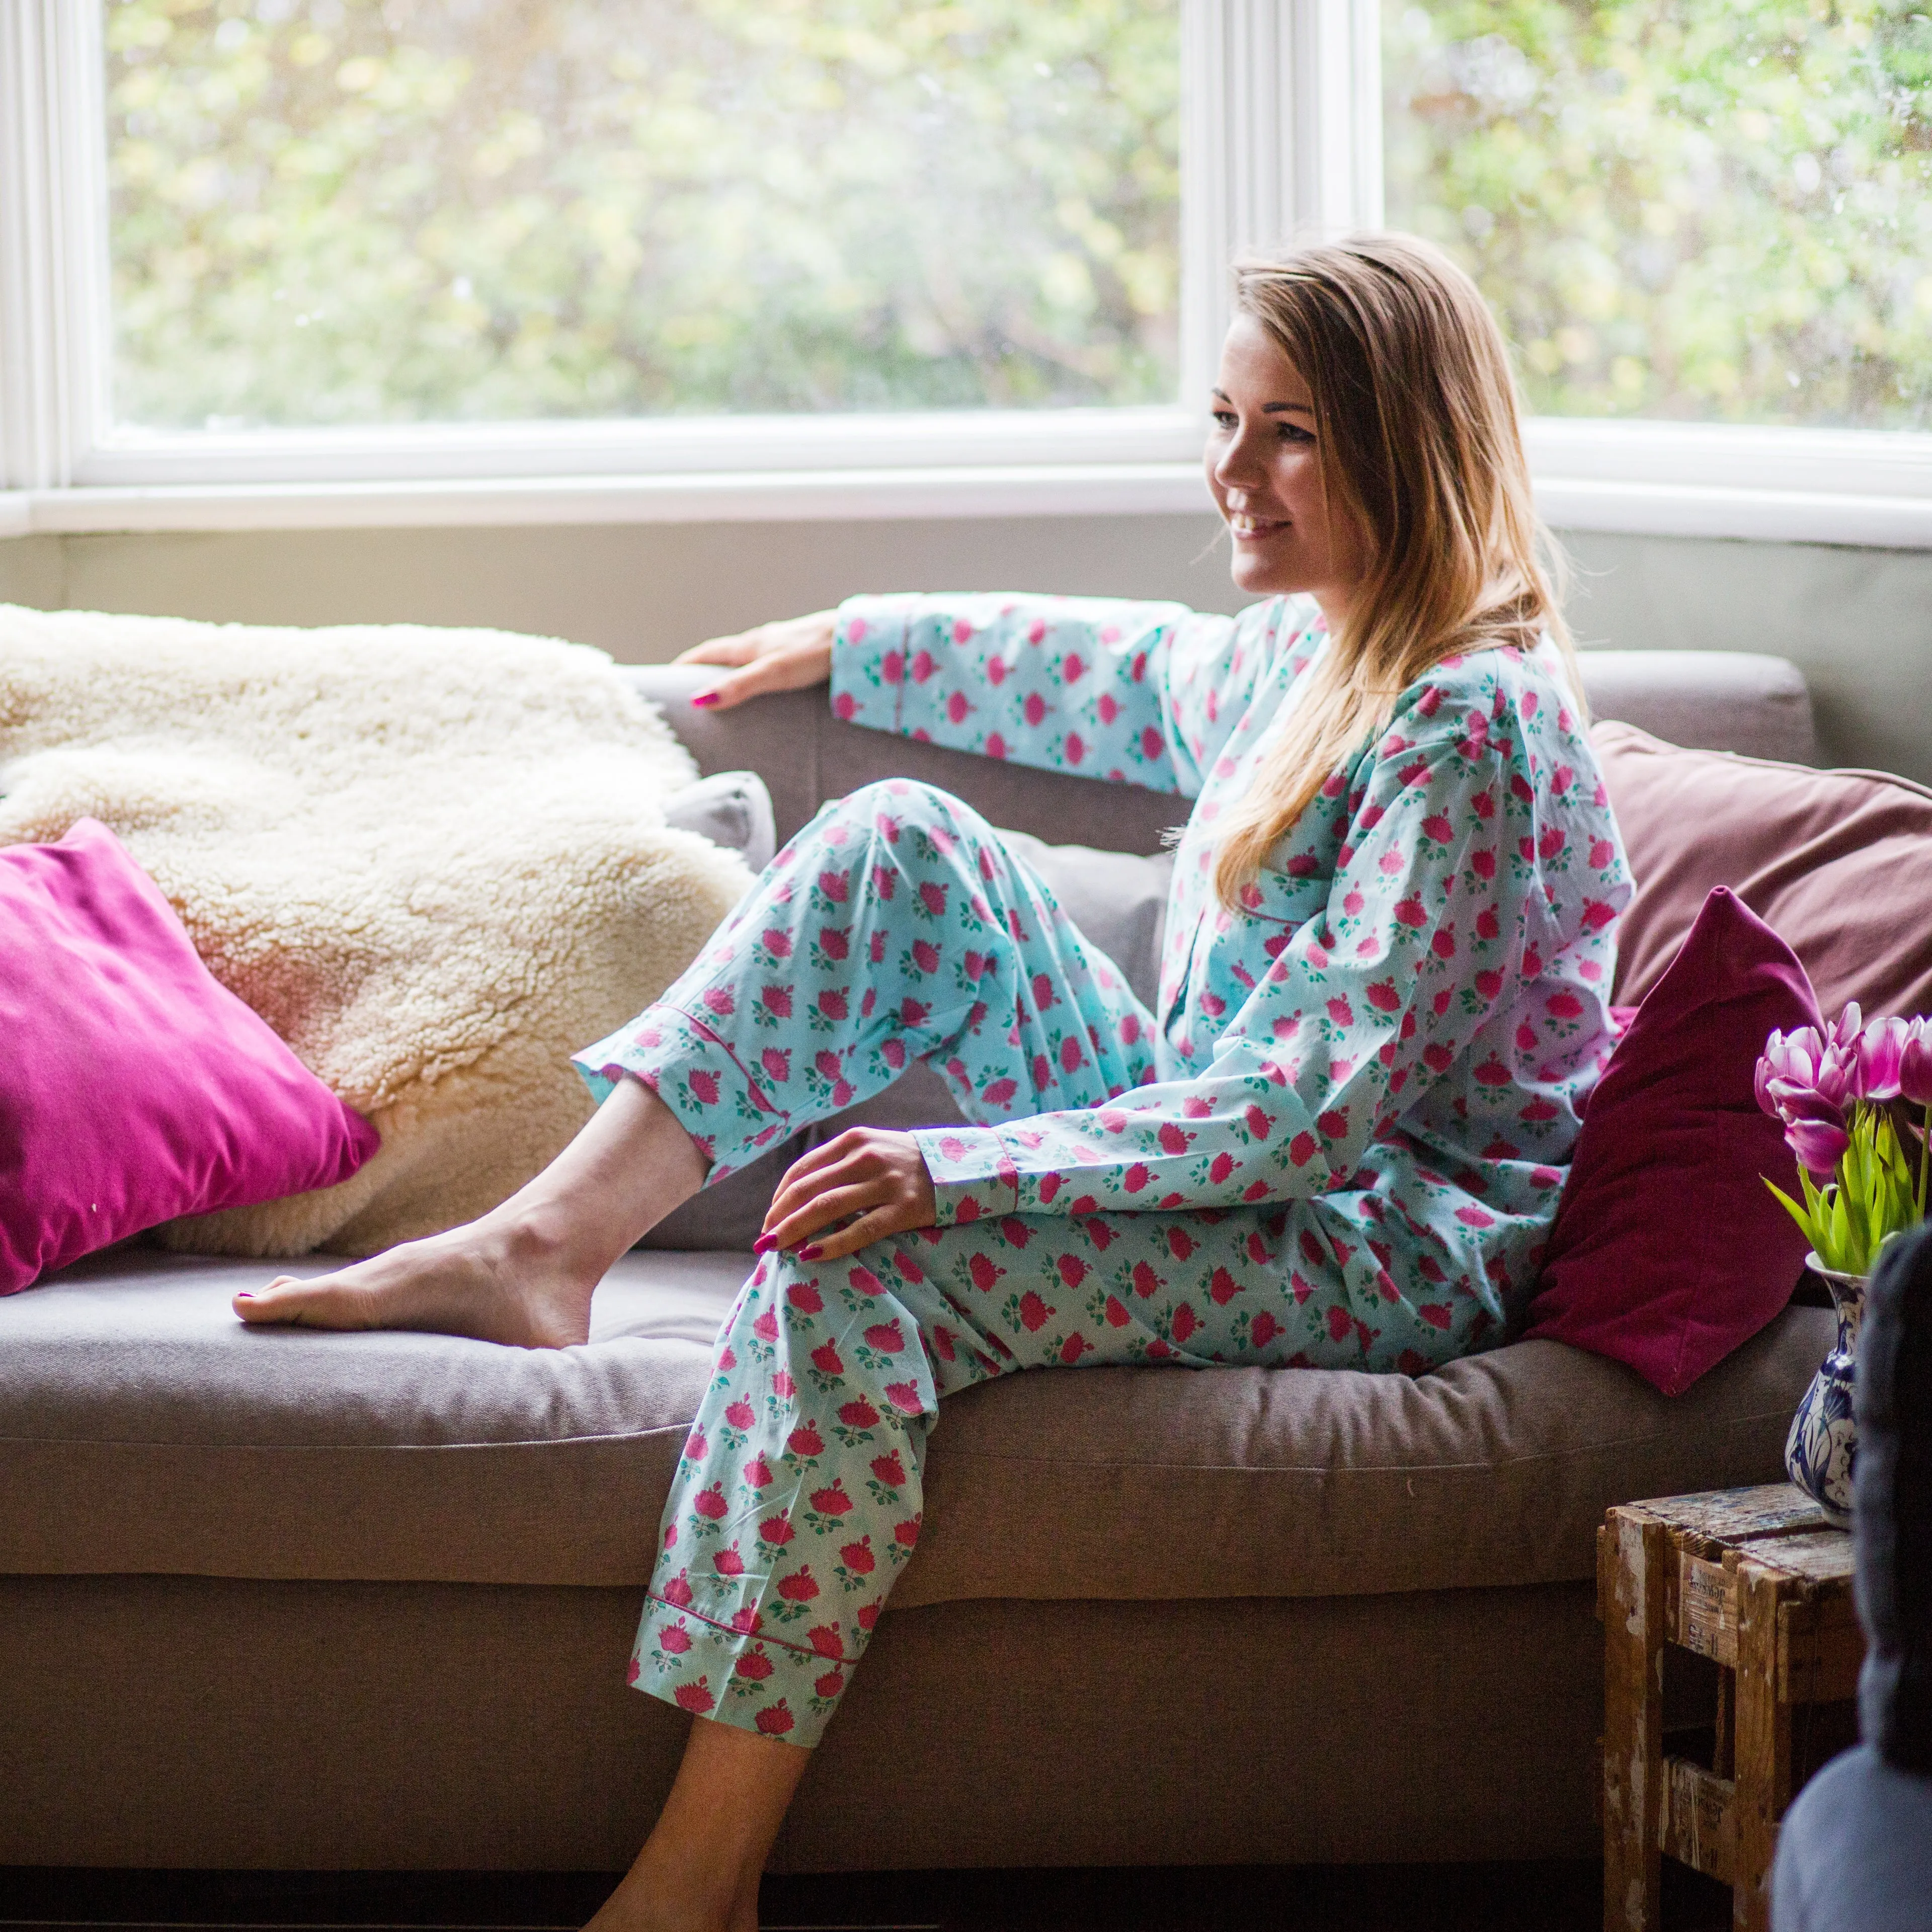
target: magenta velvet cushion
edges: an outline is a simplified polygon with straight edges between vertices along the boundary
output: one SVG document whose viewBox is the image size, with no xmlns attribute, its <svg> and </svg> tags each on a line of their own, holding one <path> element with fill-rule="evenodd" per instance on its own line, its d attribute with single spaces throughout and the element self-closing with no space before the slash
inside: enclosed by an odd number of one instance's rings
<svg viewBox="0 0 1932 1932">
<path fill-rule="evenodd" d="M 83 819 L 58 844 L 0 848 L 0 1293 L 10 1293 L 83 1255 L 174 1216 L 248 1204 L 341 1181 L 353 1173 L 379 1144 L 374 1129 L 330 1094 L 256 1014 L 210 976 L 167 902 L 106 827 Z"/>
<path fill-rule="evenodd" d="M 1592 1096 L 1529 1316 L 1528 1336 L 1561 1340 L 1626 1364 L 1667 1395 L 1679 1393 L 1766 1324 L 1784 1306 L 1802 1270 L 1807 1242 L 1765 1184 L 1765 1176 L 1795 1192 L 1796 1167 L 1778 1123 L 1760 1112 L 1753 1094 L 1755 1065 L 1770 1031 L 1819 1023 L 1808 976 L 1789 946 L 1726 888 L 1711 891 L 1676 958 L 1640 1005 Z"/>
</svg>

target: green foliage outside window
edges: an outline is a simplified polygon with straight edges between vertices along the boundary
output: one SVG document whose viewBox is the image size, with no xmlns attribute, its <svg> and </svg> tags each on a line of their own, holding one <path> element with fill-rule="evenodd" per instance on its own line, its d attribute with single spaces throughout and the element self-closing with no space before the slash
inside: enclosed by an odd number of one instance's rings
<svg viewBox="0 0 1932 1932">
<path fill-rule="evenodd" d="M 106 0 L 117 413 L 130 423 L 178 427 L 1164 402 L 1176 392 L 1179 0 Z M 1545 413 L 1932 428 L 1932 0 L 1385 0 L 1389 220 L 1440 240 L 1471 267 L 1505 323 L 1532 410 Z"/>
<path fill-rule="evenodd" d="M 1510 334 L 1532 410 L 1550 415 L 1630 416 L 1888 428 L 1932 428 L 1932 0 L 1387 0 L 1384 39 L 1389 220 L 1442 242 L 1474 273 Z"/>
<path fill-rule="evenodd" d="M 1176 0 L 108 0 L 106 3 L 116 415 L 156 428 L 617 417 L 664 414 L 1167 403 L 1177 394 L 1179 58 Z"/>
</svg>

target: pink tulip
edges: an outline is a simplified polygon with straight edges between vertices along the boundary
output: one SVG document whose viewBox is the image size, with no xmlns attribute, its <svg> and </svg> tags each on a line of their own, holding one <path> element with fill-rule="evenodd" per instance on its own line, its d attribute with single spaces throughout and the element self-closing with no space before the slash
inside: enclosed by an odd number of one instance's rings
<svg viewBox="0 0 1932 1932">
<path fill-rule="evenodd" d="M 1843 1108 L 1858 1097 L 1859 1065 L 1857 1041 L 1828 1045 L 1815 1084 L 1819 1094 L 1834 1106 Z"/>
<path fill-rule="evenodd" d="M 1856 1092 L 1858 1097 L 1876 1101 L 1889 1100 L 1899 1094 L 1900 1064 L 1903 1052 L 1911 1036 L 1906 1021 L 1894 1017 L 1873 1021 L 1859 1035 L 1856 1045 L 1858 1070 Z"/>
<path fill-rule="evenodd" d="M 1785 1138 L 1803 1166 L 1814 1176 L 1821 1180 L 1829 1178 L 1849 1144 L 1849 1137 L 1844 1128 L 1825 1120 L 1799 1119 L 1787 1122 Z"/>
<path fill-rule="evenodd" d="M 1774 1078 L 1768 1083 L 1768 1091 L 1772 1106 L 1766 1110 L 1773 1112 L 1788 1126 L 1798 1120 L 1822 1122 L 1842 1128 L 1845 1124 L 1845 1111 L 1815 1089 Z"/>
<path fill-rule="evenodd" d="M 1860 1006 L 1856 1000 L 1848 1003 L 1838 1021 L 1825 1024 L 1825 1042 L 1826 1046 L 1854 1045 L 1864 1030 L 1864 1023 Z"/>
<path fill-rule="evenodd" d="M 1771 1083 L 1775 1080 L 1801 1088 L 1812 1087 L 1823 1056 L 1823 1044 L 1816 1028 L 1796 1028 L 1789 1036 L 1776 1030 L 1769 1036 L 1756 1070 L 1755 1091 L 1761 1109 L 1768 1114 L 1779 1112 L 1768 1091 Z"/>
<path fill-rule="evenodd" d="M 1842 1042 L 1833 1036 L 1822 1037 L 1816 1029 L 1804 1027 L 1787 1035 L 1774 1031 L 1769 1037 L 1756 1069 L 1754 1088 L 1761 1109 L 1790 1120 L 1796 1112 L 1815 1113 L 1818 1110 L 1796 1106 L 1796 1096 L 1812 1093 L 1835 1112 L 1858 1095 L 1858 1035 Z M 1856 1015 L 1856 1006 L 1847 1009 L 1848 1014 Z"/>
<path fill-rule="evenodd" d="M 1898 1091 L 1906 1100 L 1920 1106 L 1932 1106 L 1932 1020 L 1917 1018 L 1910 1023 L 1907 1036 L 1900 1054 L 1898 1072 Z"/>
</svg>

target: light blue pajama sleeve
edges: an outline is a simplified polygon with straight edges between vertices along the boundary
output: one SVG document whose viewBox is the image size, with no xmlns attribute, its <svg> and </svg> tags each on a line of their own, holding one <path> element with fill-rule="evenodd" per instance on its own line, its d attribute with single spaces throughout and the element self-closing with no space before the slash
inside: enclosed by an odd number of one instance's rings
<svg viewBox="0 0 1932 1932">
<path fill-rule="evenodd" d="M 1193 798 L 1247 705 L 1281 620 L 1279 599 L 1253 607 L 1237 619 L 1195 613 L 1176 603 L 995 594 L 855 597 L 841 608 L 833 649 L 832 703 L 836 716 L 856 724 L 1036 767 L 1121 782 Z"/>
</svg>

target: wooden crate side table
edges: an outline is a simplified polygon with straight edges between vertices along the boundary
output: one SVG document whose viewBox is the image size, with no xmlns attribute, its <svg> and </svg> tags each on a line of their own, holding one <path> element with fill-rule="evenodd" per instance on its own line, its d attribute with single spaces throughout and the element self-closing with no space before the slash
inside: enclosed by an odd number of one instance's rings
<svg viewBox="0 0 1932 1932">
<path fill-rule="evenodd" d="M 1598 1605 L 1606 1638 L 1604 1802 L 1606 1932 L 1654 1932 L 1658 1925 L 1661 1858 L 1667 1855 L 1732 1888 L 1734 1932 L 1768 1932 L 1770 1875 L 1779 1822 L 1791 1798 L 1792 1708 L 1854 1696 L 1864 1648 L 1852 1600 L 1852 1537 L 1828 1526 L 1815 1504 L 1792 1486 L 1779 1484 L 1613 1507 L 1598 1534 Z M 1720 1666 L 1716 1762 L 1710 1768 L 1663 1753 L 1663 1682 L 1666 1646 L 1676 1644 Z"/>
</svg>

